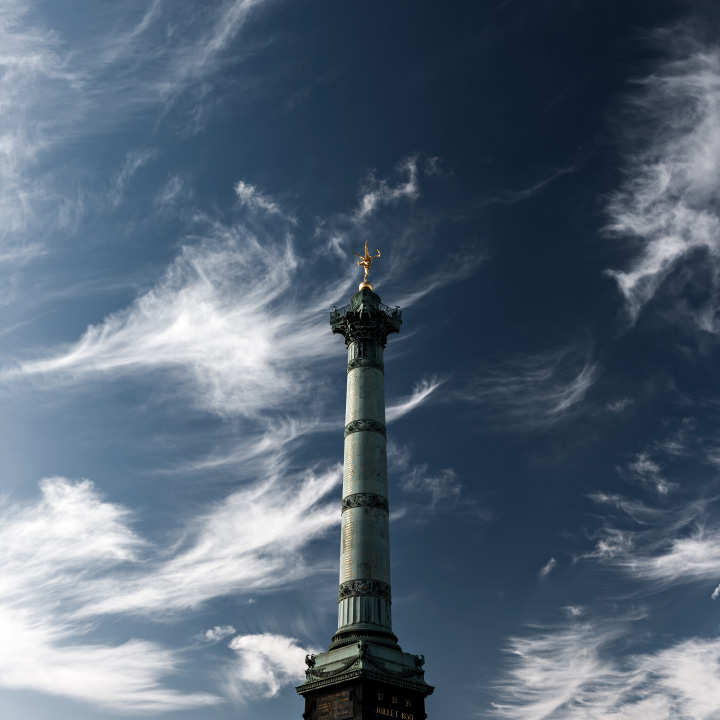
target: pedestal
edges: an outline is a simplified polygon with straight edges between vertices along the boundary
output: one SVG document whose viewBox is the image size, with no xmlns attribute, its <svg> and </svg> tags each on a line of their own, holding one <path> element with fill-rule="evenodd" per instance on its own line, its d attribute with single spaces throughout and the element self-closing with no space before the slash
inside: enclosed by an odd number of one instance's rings
<svg viewBox="0 0 720 720">
<path fill-rule="evenodd" d="M 304 720 L 365 720 L 381 718 L 392 718 L 396 720 L 426 720 L 425 699 L 435 689 L 424 681 L 424 658 L 387 647 L 364 641 L 355 644 L 335 649 L 307 659 L 306 681 L 297 688 L 297 692 L 305 697 Z"/>
<path fill-rule="evenodd" d="M 306 696 L 304 719 L 309 720 L 367 720 L 381 718 L 393 718 L 397 720 L 424 720 L 428 717 L 425 712 L 425 696 L 418 692 L 386 683 L 369 680 L 347 684 L 343 687 L 338 687 Z"/>
</svg>

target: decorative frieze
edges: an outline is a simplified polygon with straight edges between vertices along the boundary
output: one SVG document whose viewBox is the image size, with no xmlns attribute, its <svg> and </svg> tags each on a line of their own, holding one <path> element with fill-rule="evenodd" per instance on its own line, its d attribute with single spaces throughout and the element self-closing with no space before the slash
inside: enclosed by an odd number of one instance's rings
<svg viewBox="0 0 720 720">
<path fill-rule="evenodd" d="M 356 357 L 348 362 L 347 369 L 347 373 L 357 368 L 370 368 L 377 369 L 384 372 L 384 363 L 379 359 L 375 357 Z"/>
<path fill-rule="evenodd" d="M 356 493 L 345 497 L 342 501 L 342 513 L 348 509 L 362 507 L 376 508 L 389 512 L 388 500 L 384 497 L 380 495 L 371 493 Z"/>
<path fill-rule="evenodd" d="M 339 600 L 355 596 L 370 595 L 387 599 L 391 599 L 391 588 L 389 584 L 378 580 L 357 580 L 344 581 L 339 587 Z"/>
<path fill-rule="evenodd" d="M 384 437 L 386 437 L 386 428 L 384 424 L 376 420 L 370 419 L 359 419 L 350 422 L 345 426 L 344 437 L 356 432 L 366 431 L 379 433 Z"/>
</svg>

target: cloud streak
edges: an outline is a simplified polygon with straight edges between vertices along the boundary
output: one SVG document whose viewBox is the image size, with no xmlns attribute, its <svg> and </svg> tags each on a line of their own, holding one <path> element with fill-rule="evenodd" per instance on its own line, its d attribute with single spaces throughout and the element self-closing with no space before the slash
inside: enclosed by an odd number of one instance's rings
<svg viewBox="0 0 720 720">
<path fill-rule="evenodd" d="M 556 559 L 552 556 L 545 565 L 541 569 L 539 572 L 539 576 L 542 578 L 546 578 L 555 567 L 556 567 L 557 563 Z"/>
<path fill-rule="evenodd" d="M 41 483 L 42 497 L 36 502 L 14 507 L 6 502 L 0 508 L 0 622 L 4 640 L 0 648 L 0 685 L 9 688 L 33 690 L 86 702 L 111 711 L 152 713 L 212 705 L 220 702 L 220 697 L 207 693 L 195 693 L 176 690 L 165 684 L 164 679 L 179 669 L 183 663 L 179 653 L 156 643 L 132 639 L 120 644 L 105 644 L 81 640 L 93 627 L 72 617 L 78 594 L 89 576 L 116 569 L 139 559 L 145 543 L 129 529 L 129 511 L 100 499 L 90 481 L 72 483 L 62 478 L 49 478 Z"/>
<path fill-rule="evenodd" d="M 234 189 L 239 200 L 242 205 L 252 210 L 262 210 L 269 214 L 283 215 L 282 211 L 279 205 L 273 200 L 266 195 L 258 191 L 256 187 L 241 180 L 237 182 Z"/>
<path fill-rule="evenodd" d="M 717 692 L 720 681 L 720 640 L 689 638 L 650 652 L 627 654 L 622 638 L 633 619 L 624 618 L 618 621 L 577 623 L 549 628 L 540 628 L 525 636 L 511 638 L 506 649 L 513 661 L 499 687 L 501 698 L 493 707 L 493 716 L 518 720 L 607 720 L 611 718 L 641 720 L 646 718 L 710 720 L 720 712 L 720 697 Z"/>
<path fill-rule="evenodd" d="M 308 544 L 339 524 L 337 504 L 326 495 L 340 484 L 340 466 L 323 473 L 281 477 L 234 493 L 196 517 L 189 517 L 165 546 L 154 546 L 130 529 L 134 518 L 127 509 L 103 500 L 89 481 L 72 482 L 61 477 L 43 480 L 40 500 L 0 506 L 0 623 L 5 641 L 0 649 L 0 687 L 27 689 L 83 701 L 114 712 L 153 713 L 218 704 L 222 698 L 212 693 L 175 689 L 169 682 L 184 666 L 183 651 L 135 638 L 109 645 L 92 639 L 91 634 L 107 616 L 127 618 L 134 615 L 167 622 L 218 597 L 274 591 L 327 569 L 317 557 L 310 563 L 305 553 Z M 253 694 L 253 659 L 244 653 L 248 648 L 237 639 L 239 658 L 233 669 L 232 698 L 239 699 L 245 691 Z M 199 637 L 205 642 L 216 642 L 236 632 L 232 626 L 215 626 Z M 288 678 L 277 668 L 261 692 L 273 695 Z"/>
<path fill-rule="evenodd" d="M 293 282 L 298 264 L 292 245 L 264 243 L 245 228 L 214 225 L 209 238 L 193 247 L 186 246 L 156 287 L 138 298 L 128 309 L 113 314 L 98 325 L 90 326 L 80 340 L 48 358 L 21 362 L 16 369 L 5 369 L 5 381 L 29 380 L 54 385 L 74 385 L 94 379 L 108 379 L 131 376 L 148 377 L 162 370 L 167 390 L 185 388 L 197 406 L 222 416 L 256 417 L 262 412 L 288 405 L 291 399 L 300 397 L 308 387 L 302 380 L 309 372 L 311 363 L 331 356 L 334 348 L 321 313 L 298 313 L 294 301 Z"/>
<path fill-rule="evenodd" d="M 116 130 L 135 115 L 144 115 L 151 124 L 165 122 L 172 135 L 198 131 L 214 104 L 206 98 L 216 73 L 229 64 L 239 64 L 243 58 L 226 56 L 229 46 L 253 14 L 266 4 L 263 0 L 235 0 L 199 10 L 190 3 L 167 3 L 156 0 L 140 15 L 126 8 L 98 7 L 84 17 L 86 32 L 79 36 L 49 28 L 50 15 L 29 2 L 6 1 L 0 9 L 0 44 L 3 49 L 3 71 L 0 83 L 0 211 L 4 220 L 0 229 L 0 256 L 27 258 L 31 251 L 41 255 L 46 239 L 52 234 L 55 251 L 59 240 L 65 240 L 91 210 L 113 211 L 120 205 L 134 173 L 155 153 L 154 147 L 128 151 L 116 177 L 100 176 L 88 167 L 80 171 L 73 162 L 79 137 L 89 144 L 102 135 Z M 172 126 L 167 112 L 170 106 L 175 107 Z M 110 185 L 104 193 L 94 188 Z"/>
<path fill-rule="evenodd" d="M 500 193 L 480 203 L 481 205 L 485 205 L 494 203 L 505 204 L 512 204 L 523 201 L 532 197 L 540 192 L 557 179 L 567 174 L 575 173 L 579 169 L 579 164 L 573 164 L 565 167 L 554 168 L 536 183 L 526 188 L 519 190 L 512 190 Z"/>
<path fill-rule="evenodd" d="M 419 196 L 418 169 L 418 156 L 410 156 L 402 161 L 397 168 L 397 174 L 401 177 L 395 185 L 391 185 L 386 179 L 378 179 L 373 173 L 369 174 L 362 186 L 359 205 L 355 212 L 354 217 L 356 221 L 363 221 L 367 219 L 384 205 L 394 205 L 403 199 L 414 200 Z"/>
<path fill-rule="evenodd" d="M 478 404 L 487 412 L 502 416 L 515 423 L 545 425 L 557 422 L 579 406 L 599 375 L 598 364 L 578 358 L 576 353 L 568 349 L 563 349 L 546 353 L 522 356 L 493 367 L 484 369 L 459 397 Z"/>
<path fill-rule="evenodd" d="M 677 50 L 674 57 L 652 74 L 637 83 L 638 91 L 630 100 L 633 122 L 629 140 L 633 149 L 627 158 L 626 178 L 622 186 L 612 197 L 607 209 L 609 217 L 608 230 L 614 236 L 628 240 L 635 256 L 625 268 L 608 270 L 623 296 L 630 319 L 633 323 L 650 300 L 662 290 L 672 298 L 675 314 L 690 317 L 698 329 L 715 333 L 719 328 L 717 317 L 720 277 L 716 268 L 720 245 L 720 210 L 716 190 L 720 181 L 720 54 L 716 47 L 704 47 L 680 31 L 664 38 Z M 692 305 L 683 290 L 687 280 L 704 301 Z M 669 281 L 671 275 L 682 268 L 685 279 L 675 284 Z"/>
<path fill-rule="evenodd" d="M 599 505 L 616 509 L 619 515 L 614 518 L 608 517 L 593 551 L 585 556 L 597 560 L 608 567 L 621 571 L 640 581 L 650 581 L 653 587 L 666 587 L 688 582 L 715 585 L 720 577 L 720 526 L 713 518 L 711 501 L 700 500 L 668 509 L 648 507 L 637 501 L 630 501 L 618 496 L 597 494 L 592 497 Z M 633 521 L 630 527 L 622 523 L 623 516 Z"/>
<path fill-rule="evenodd" d="M 319 569 L 307 563 L 303 551 L 307 544 L 340 523 L 336 503 L 326 501 L 327 494 L 339 485 L 341 478 L 340 466 L 321 474 L 280 478 L 236 492 L 200 517 L 194 518 L 181 544 L 169 556 L 146 560 L 147 570 L 142 567 L 108 578 L 101 578 L 87 583 L 84 590 L 86 598 L 77 615 L 84 618 L 115 614 L 160 617 L 199 607 L 215 597 L 273 591 L 291 584 Z"/>
<path fill-rule="evenodd" d="M 386 421 L 389 423 L 397 420 L 422 405 L 444 381 L 433 376 L 421 380 L 420 382 L 416 384 L 411 395 L 405 398 L 390 402 L 386 409 Z"/>
</svg>

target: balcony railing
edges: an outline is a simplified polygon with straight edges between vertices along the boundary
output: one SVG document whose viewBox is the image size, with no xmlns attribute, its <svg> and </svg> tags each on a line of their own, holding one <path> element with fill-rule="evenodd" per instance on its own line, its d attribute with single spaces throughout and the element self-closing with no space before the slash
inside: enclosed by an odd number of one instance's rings
<svg viewBox="0 0 720 720">
<path fill-rule="evenodd" d="M 354 310 L 353 304 L 350 303 L 340 308 L 334 308 L 330 314 L 330 321 L 331 323 L 340 321 L 343 317 Z M 392 308 L 379 302 L 375 307 L 391 319 L 402 320 L 402 310 L 398 307 Z"/>
</svg>

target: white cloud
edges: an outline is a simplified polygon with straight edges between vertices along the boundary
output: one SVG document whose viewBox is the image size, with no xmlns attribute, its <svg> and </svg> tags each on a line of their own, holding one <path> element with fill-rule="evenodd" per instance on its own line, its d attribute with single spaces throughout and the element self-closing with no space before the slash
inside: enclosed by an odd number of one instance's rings
<svg viewBox="0 0 720 720">
<path fill-rule="evenodd" d="M 430 513 L 446 512 L 486 521 L 492 520 L 492 513 L 476 501 L 463 495 L 463 486 L 452 467 L 431 472 L 427 463 L 413 464 L 410 447 L 398 445 L 391 441 L 388 445 L 388 462 L 393 475 L 399 478 L 400 486 L 404 492 L 399 503 L 393 502 L 391 510 L 391 519 L 396 520 L 405 517 L 414 522 L 424 522 Z"/>
<path fill-rule="evenodd" d="M 666 495 L 672 490 L 677 488 L 677 484 L 667 480 L 664 476 L 660 465 L 646 452 L 638 453 L 633 462 L 629 463 L 627 470 L 624 474 L 628 477 L 653 490 L 660 495 Z"/>
<path fill-rule="evenodd" d="M 418 407 L 425 402 L 434 391 L 442 384 L 443 380 L 439 379 L 434 376 L 423 379 L 414 386 L 412 396 L 395 401 L 391 401 L 386 409 L 386 421 L 389 423 L 397 420 Z"/>
<path fill-rule="evenodd" d="M 640 524 L 646 524 L 653 521 L 656 521 L 663 516 L 664 510 L 653 508 L 640 501 L 628 499 L 618 494 L 610 494 L 601 492 L 591 493 L 590 497 L 595 503 L 607 505 L 619 510 L 636 522 Z"/>
<path fill-rule="evenodd" d="M 111 711 L 153 713 L 215 704 L 221 699 L 207 693 L 182 692 L 165 685 L 162 680 L 181 667 L 180 654 L 156 643 L 133 639 L 113 645 L 83 640 L 93 627 L 74 618 L 79 596 L 88 579 L 99 573 L 112 571 L 136 560 L 145 543 L 127 526 L 130 518 L 127 510 L 102 500 L 88 481 L 72 483 L 62 478 L 49 478 L 41 483 L 42 496 L 39 501 L 14 506 L 5 501 L 0 508 L 0 626 L 4 640 L 0 645 L 0 685 L 9 688 L 33 690 L 87 702 Z"/>
<path fill-rule="evenodd" d="M 720 711 L 720 639 L 688 639 L 651 652 L 629 655 L 623 653 L 621 640 L 631 620 L 623 619 L 615 622 L 579 623 L 540 630 L 523 637 L 511 637 L 507 649 L 514 659 L 499 687 L 500 699 L 494 705 L 494 716 L 521 720 L 661 720 L 713 720 Z"/>
<path fill-rule="evenodd" d="M 491 368 L 485 368 L 458 398 L 477 403 L 496 420 L 504 416 L 516 424 L 550 424 L 559 420 L 581 403 L 599 375 L 598 365 L 577 357 L 576 353 L 569 349 L 520 357 Z"/>
<path fill-rule="evenodd" d="M 682 286 L 689 281 L 696 288 L 711 288 L 711 299 L 703 306 L 688 310 L 699 329 L 718 332 L 716 300 L 720 286 L 720 275 L 716 268 L 720 245 L 720 216 L 716 190 L 720 182 L 720 51 L 715 47 L 703 47 L 678 33 L 674 40 L 682 46 L 682 56 L 670 60 L 636 85 L 640 89 L 632 99 L 634 127 L 630 134 L 631 152 L 627 160 L 627 177 L 622 187 L 613 197 L 608 207 L 610 231 L 617 236 L 630 239 L 638 251 L 627 269 L 609 271 L 624 296 L 629 316 L 634 321 L 647 303 L 663 287 L 667 287 L 667 277 L 681 265 L 687 271 Z M 708 259 L 701 266 L 693 263 L 700 258 Z M 676 311 L 685 301 L 676 299 Z"/>
<path fill-rule="evenodd" d="M 341 468 L 337 466 L 322 474 L 277 478 L 234 493 L 200 517 L 193 518 L 184 534 L 183 542 L 170 557 L 147 561 L 133 572 L 88 582 L 83 590 L 88 597 L 83 607 L 77 610 L 78 616 L 87 617 L 111 614 L 165 616 L 184 610 L 197 608 L 214 597 L 271 591 L 291 584 L 319 569 L 306 561 L 303 551 L 307 544 L 340 523 L 336 501 L 328 502 L 326 496 L 341 481 Z"/>
<path fill-rule="evenodd" d="M 720 528 L 710 528 L 698 527 L 687 537 L 678 537 L 671 539 L 664 548 L 654 554 L 639 554 L 625 558 L 628 567 L 643 576 L 667 583 L 677 582 L 681 580 L 716 580 L 720 574 Z"/>
<path fill-rule="evenodd" d="M 449 467 L 433 474 L 429 474 L 427 464 L 421 464 L 404 473 L 400 481 L 401 486 L 406 492 L 430 495 L 430 504 L 433 509 L 442 503 L 455 503 L 459 500 L 462 493 L 462 486 L 457 479 L 455 471 Z"/>
<path fill-rule="evenodd" d="M 557 564 L 556 558 L 551 557 L 547 563 L 543 566 L 539 572 L 540 577 L 543 578 L 547 577 L 552 570 L 554 569 Z"/>
<path fill-rule="evenodd" d="M 185 247 L 157 286 L 137 299 L 129 308 L 111 315 L 101 324 L 90 327 L 79 341 L 45 359 L 22 362 L 18 368 L 5 370 L 5 380 L 33 379 L 46 384 L 86 385 L 89 380 L 129 376 L 154 378 L 157 391 L 187 392 L 198 406 L 223 416 L 257 417 L 259 412 L 289 406 L 289 402 L 308 393 L 311 362 L 333 356 L 336 345 L 327 328 L 325 313 L 299 311 L 294 294 L 297 263 L 291 244 L 263 243 L 244 228 L 212 227 L 213 238 L 193 247 Z M 323 298 L 309 297 L 305 300 L 327 306 Z"/>
<path fill-rule="evenodd" d="M 550 169 L 542 178 L 532 185 L 526 188 L 519 190 L 512 190 L 500 193 L 480 203 L 482 205 L 494 203 L 513 204 L 530 198 L 542 191 L 547 186 L 559 178 L 567 174 L 571 174 L 577 171 L 580 165 L 579 163 L 575 163 L 568 166 Z"/>
<path fill-rule="evenodd" d="M 285 685 L 301 683 L 304 679 L 305 655 L 322 652 L 318 649 L 305 649 L 298 645 L 297 639 L 274 634 L 265 633 L 252 635 L 236 636 L 228 646 L 235 651 L 237 658 L 225 675 L 224 689 L 233 700 L 240 701 L 256 697 L 267 698 L 275 696 Z"/>
<path fill-rule="evenodd" d="M 231 625 L 225 626 L 215 626 L 212 628 L 207 630 L 201 637 L 207 641 L 212 642 L 216 642 L 236 633 L 236 629 Z"/>
<path fill-rule="evenodd" d="M 122 167 L 115 180 L 109 194 L 110 200 L 115 207 L 121 204 L 124 199 L 126 186 L 139 169 L 149 162 L 156 155 L 156 151 L 145 149 L 136 149 L 128 152 L 125 157 Z"/>
<path fill-rule="evenodd" d="M 716 584 L 720 573 L 720 526 L 712 518 L 710 503 L 701 500 L 668 508 L 646 508 L 643 504 L 625 500 L 619 497 L 597 494 L 591 497 L 597 502 L 616 508 L 639 524 L 639 528 L 621 529 L 609 517 L 594 550 L 584 557 L 597 559 L 608 566 L 627 573 L 636 580 L 651 581 L 656 588 L 688 582 Z"/>
<path fill-rule="evenodd" d="M 241 204 L 246 207 L 253 210 L 259 209 L 271 214 L 283 215 L 282 210 L 276 202 L 267 196 L 258 191 L 256 187 L 243 181 L 238 181 L 235 186 L 235 191 Z"/>
<path fill-rule="evenodd" d="M 626 397 L 621 397 L 607 404 L 607 408 L 612 412 L 617 413 L 621 413 L 628 407 L 634 403 L 634 399 Z"/>
<path fill-rule="evenodd" d="M 186 182 L 180 175 L 174 174 L 169 177 L 167 181 L 156 196 L 156 202 L 161 208 L 176 205 L 181 198 L 190 196 L 190 192 L 186 186 Z"/>
<path fill-rule="evenodd" d="M 405 176 L 394 185 L 390 185 L 387 179 L 379 179 L 372 173 L 368 176 L 363 184 L 359 206 L 356 211 L 354 216 L 357 221 L 364 221 L 382 205 L 395 204 L 402 199 L 415 200 L 419 195 L 418 172 L 418 156 L 412 156 L 405 159 L 398 165 L 397 173 Z"/>
<path fill-rule="evenodd" d="M 228 47 L 254 12 L 267 3 L 262 0 L 233 0 L 209 9 L 185 4 L 181 11 L 171 3 L 154 2 L 139 12 L 123 7 L 94 5 L 83 17 L 84 34 L 72 37 L 50 26 L 52 14 L 45 12 L 32 0 L 6 0 L 0 9 L 0 37 L 3 71 L 0 81 L 0 214 L 3 220 L 0 230 L 0 256 L 27 258 L 32 248 L 38 254 L 51 236 L 55 250 L 63 231 L 74 230 L 90 207 L 121 204 L 129 177 L 156 152 L 152 149 L 129 151 L 108 193 L 93 189 L 104 185 L 107 178 L 98 177 L 95 170 L 67 161 L 71 152 L 74 158 L 80 136 L 86 143 L 121 126 L 127 119 L 144 112 L 149 124 L 164 122 L 169 105 L 177 105 L 170 132 L 197 131 L 213 105 L 207 97 L 215 73 L 228 64 L 241 62 L 241 56 L 226 57 Z"/>
<path fill-rule="evenodd" d="M 601 698 L 616 691 L 622 682 L 622 674 L 616 671 L 612 662 L 602 654 L 601 649 L 617 637 L 617 630 L 606 631 L 595 629 L 589 623 L 545 633 L 540 632 L 524 637 L 510 637 L 507 650 L 515 659 L 507 673 L 507 678 L 500 683 L 500 700 L 493 704 L 495 715 L 520 720 L 540 720 L 544 718 L 579 718 L 579 706 L 585 705 L 596 706 Z"/>
<path fill-rule="evenodd" d="M 0 78 L 0 210 L 3 220 L 0 230 L 0 253 L 7 256 L 16 253 L 26 255 L 31 247 L 39 247 L 38 235 L 50 225 L 55 226 L 60 222 L 63 197 L 54 184 L 56 173 L 37 171 L 40 158 L 51 142 L 58 122 L 46 108 L 65 102 L 66 96 L 73 96 L 82 82 L 82 73 L 76 68 L 70 68 L 68 55 L 58 38 L 53 32 L 30 21 L 31 14 L 29 4 L 7 0 L 0 9 L 0 45 L 2 49 L 3 72 Z"/>
<path fill-rule="evenodd" d="M 586 557 L 609 561 L 615 561 L 616 558 L 621 558 L 629 556 L 633 549 L 634 534 L 630 532 L 625 532 L 615 528 L 607 528 L 602 532 L 602 536 L 597 542 L 593 551 L 583 557 Z"/>
<path fill-rule="evenodd" d="M 152 713 L 217 704 L 221 698 L 208 693 L 174 689 L 170 680 L 182 671 L 183 651 L 135 638 L 109 645 L 88 638 L 104 617 L 137 615 L 169 621 L 185 610 L 197 608 L 215 597 L 272 591 L 331 568 L 314 556 L 311 563 L 305 555 L 306 545 L 339 523 L 336 501 L 327 502 L 327 493 L 340 483 L 340 466 L 324 474 L 287 477 L 236 492 L 198 517 L 189 517 L 163 547 L 153 546 L 132 531 L 130 511 L 101 499 L 89 481 L 73 482 L 58 477 L 41 482 L 42 498 L 13 506 L 6 501 L 0 508 L 0 625 L 4 640 L 0 648 L 0 685 L 67 697 L 117 712 Z M 242 657 L 235 669 L 235 695 L 251 680 L 252 660 Z M 215 626 L 200 637 L 213 643 L 235 632 L 232 626 Z M 282 672 L 272 682 L 284 682 Z"/>
</svg>

